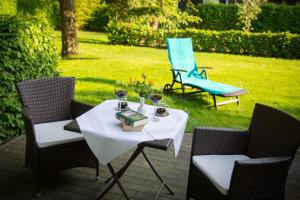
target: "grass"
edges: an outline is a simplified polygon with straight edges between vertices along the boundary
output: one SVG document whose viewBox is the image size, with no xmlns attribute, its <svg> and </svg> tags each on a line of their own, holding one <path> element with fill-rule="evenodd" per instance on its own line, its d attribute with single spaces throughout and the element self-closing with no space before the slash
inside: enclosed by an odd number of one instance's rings
<svg viewBox="0 0 300 200">
<path fill-rule="evenodd" d="M 184 98 L 178 93 L 164 97 L 170 107 L 187 110 L 190 114 L 187 129 L 190 132 L 194 126 L 204 126 L 246 128 L 248 127 L 254 106 L 256 102 L 262 103 L 282 110 L 300 119 L 300 60 L 291 60 L 233 55 L 225 54 L 196 52 L 195 55 L 197 60 L 198 66 L 213 66 L 214 69 L 208 71 L 209 77 L 212 80 L 237 86 L 247 90 L 248 94 L 241 96 L 241 105 L 229 104 L 218 108 L 218 111 L 212 107 L 212 98 L 206 93 L 192 95 Z M 76 87 L 76 99 L 88 103 L 96 105 L 107 99 L 115 98 L 113 93 L 114 89 L 114 84 L 116 80 L 128 81 L 131 77 L 138 78 L 144 72 L 148 74 L 149 79 L 153 79 L 162 86 L 171 82 L 172 78 L 166 49 L 160 49 L 114 45 L 109 45 L 105 34 L 90 32 L 78 32 L 80 55 L 59 60 L 59 67 L 62 76 L 72 76 L 77 78 Z M 61 49 L 60 32 L 55 32 L 55 41 L 58 49 Z M 128 99 L 132 101 L 139 101 L 138 96 L 133 92 L 129 92 Z M 222 97 L 217 100 L 223 100 Z"/>
</svg>

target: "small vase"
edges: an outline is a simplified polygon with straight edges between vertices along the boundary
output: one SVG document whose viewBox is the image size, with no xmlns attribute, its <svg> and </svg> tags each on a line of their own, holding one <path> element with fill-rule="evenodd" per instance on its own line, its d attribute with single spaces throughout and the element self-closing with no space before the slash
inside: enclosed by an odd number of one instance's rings
<svg viewBox="0 0 300 200">
<path fill-rule="evenodd" d="M 145 114 L 146 112 L 145 108 L 144 110 L 144 106 L 145 98 L 144 97 L 140 97 L 140 105 L 137 109 L 137 112 L 141 114 Z"/>
</svg>

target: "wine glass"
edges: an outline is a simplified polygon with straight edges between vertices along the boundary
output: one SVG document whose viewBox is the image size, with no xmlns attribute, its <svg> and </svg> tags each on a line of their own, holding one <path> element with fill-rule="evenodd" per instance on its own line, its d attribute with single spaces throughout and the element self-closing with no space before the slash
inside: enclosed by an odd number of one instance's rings
<svg viewBox="0 0 300 200">
<path fill-rule="evenodd" d="M 119 80 L 117 80 L 115 84 L 115 92 L 114 92 L 119 101 L 118 100 L 118 105 L 115 109 L 119 111 L 122 110 L 124 110 L 127 106 L 126 98 L 127 94 L 127 84 Z"/>
<path fill-rule="evenodd" d="M 152 102 L 154 105 L 154 111 L 152 121 L 155 122 L 159 121 L 159 120 L 156 116 L 156 109 L 159 102 L 162 98 L 162 88 L 158 89 L 154 89 L 152 90 L 150 95 L 149 98 Z"/>
</svg>

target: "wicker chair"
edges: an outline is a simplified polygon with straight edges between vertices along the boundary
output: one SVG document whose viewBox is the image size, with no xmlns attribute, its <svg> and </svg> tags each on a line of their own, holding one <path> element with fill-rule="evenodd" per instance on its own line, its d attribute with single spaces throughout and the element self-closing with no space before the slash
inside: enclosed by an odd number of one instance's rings
<svg viewBox="0 0 300 200">
<path fill-rule="evenodd" d="M 282 112 L 261 104 L 256 104 L 248 132 L 229 129 L 205 128 L 195 128 L 193 134 L 193 138 L 188 185 L 186 199 L 194 199 L 217 200 L 221 199 L 240 200 L 275 200 L 284 199 L 285 183 L 289 168 L 300 142 L 300 121 Z"/>
<path fill-rule="evenodd" d="M 63 125 L 92 108 L 91 106 L 74 101 L 74 93 L 75 79 L 67 77 L 65 78 L 49 78 L 37 80 L 29 80 L 17 83 L 17 87 L 23 105 L 22 112 L 26 130 L 26 145 L 25 166 L 31 168 L 37 185 L 37 195 L 40 195 L 40 182 L 45 179 L 55 175 L 64 170 L 76 167 L 89 167 L 96 168 L 96 176 L 99 177 L 99 165 L 97 160 L 89 148 L 86 142 L 81 134 L 63 130 Z M 57 128 L 50 129 L 54 123 Z"/>
</svg>

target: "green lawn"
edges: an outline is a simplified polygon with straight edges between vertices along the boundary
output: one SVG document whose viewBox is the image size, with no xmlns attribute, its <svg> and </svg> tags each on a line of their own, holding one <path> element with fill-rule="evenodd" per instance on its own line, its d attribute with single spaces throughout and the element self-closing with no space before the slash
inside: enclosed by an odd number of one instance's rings
<svg viewBox="0 0 300 200">
<path fill-rule="evenodd" d="M 248 94 L 241 96 L 241 105 L 229 104 L 218 108 L 218 111 L 212 107 L 212 98 L 206 93 L 192 95 L 184 98 L 179 94 L 174 94 L 170 96 L 164 96 L 170 107 L 188 110 L 190 114 L 187 131 L 191 131 L 193 126 L 204 126 L 225 127 L 244 128 L 248 127 L 255 103 L 258 102 L 278 108 L 300 119 L 300 60 L 291 60 L 255 57 L 210 53 L 197 52 L 195 55 L 197 60 L 198 66 L 213 66 L 214 69 L 208 71 L 209 77 L 212 80 L 237 86 L 247 90 Z M 62 76 L 72 76 L 77 78 L 76 87 L 76 99 L 88 103 L 96 105 L 107 99 L 115 98 L 113 93 L 114 89 L 114 84 L 117 79 L 127 81 L 132 77 L 140 77 L 142 72 L 148 73 L 149 79 L 153 79 L 162 86 L 171 82 L 172 78 L 166 49 L 159 49 L 127 46 L 109 45 L 105 34 L 89 32 L 78 32 L 80 55 L 60 60 L 59 67 Z M 60 36 L 60 32 L 55 32 L 55 41 L 58 49 L 61 49 Z M 128 99 L 132 101 L 138 101 L 138 97 L 135 93 L 129 92 Z"/>
</svg>

